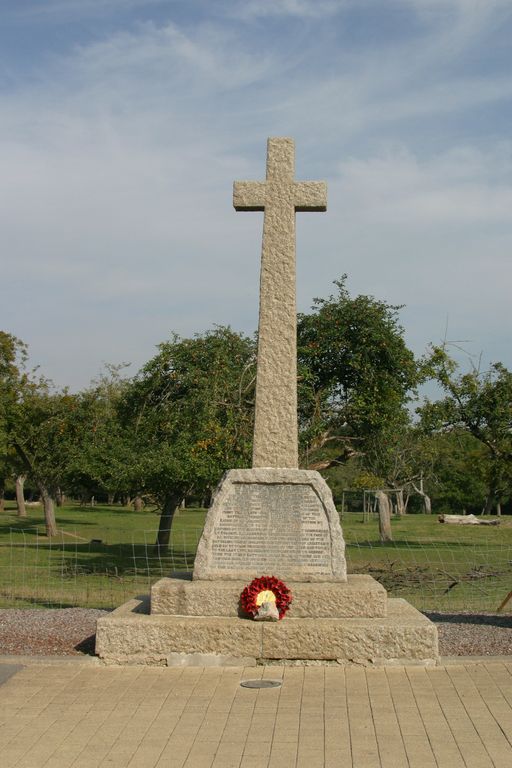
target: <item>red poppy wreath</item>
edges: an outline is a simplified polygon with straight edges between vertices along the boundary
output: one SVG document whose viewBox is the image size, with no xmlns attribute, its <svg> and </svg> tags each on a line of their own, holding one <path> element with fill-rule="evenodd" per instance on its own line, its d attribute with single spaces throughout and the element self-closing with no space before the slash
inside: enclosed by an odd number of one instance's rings
<svg viewBox="0 0 512 768">
<path fill-rule="evenodd" d="M 279 619 L 283 618 L 289 607 L 292 600 L 292 594 L 288 587 L 280 580 L 273 576 L 261 576 L 253 580 L 249 585 L 245 587 L 240 596 L 241 606 L 244 612 L 256 619 L 271 619 L 271 613 L 274 605 Z"/>
</svg>

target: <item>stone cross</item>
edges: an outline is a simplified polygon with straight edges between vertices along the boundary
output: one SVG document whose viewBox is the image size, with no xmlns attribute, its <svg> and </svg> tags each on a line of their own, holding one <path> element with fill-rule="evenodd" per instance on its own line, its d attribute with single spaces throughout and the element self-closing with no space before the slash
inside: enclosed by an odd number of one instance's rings
<svg viewBox="0 0 512 768">
<path fill-rule="evenodd" d="M 264 211 L 260 288 L 259 329 L 253 459 L 253 467 L 298 468 L 296 297 L 296 264 L 295 211 L 326 211 L 327 190 L 325 182 L 295 182 L 295 152 L 293 138 L 268 138 L 267 149 L 266 182 L 239 181 L 234 183 L 233 204 L 237 211 Z"/>
</svg>

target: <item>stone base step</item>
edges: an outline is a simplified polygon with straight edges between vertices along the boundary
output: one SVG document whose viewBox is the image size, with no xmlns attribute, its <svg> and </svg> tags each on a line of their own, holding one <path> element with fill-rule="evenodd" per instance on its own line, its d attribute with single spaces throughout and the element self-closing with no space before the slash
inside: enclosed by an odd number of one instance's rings
<svg viewBox="0 0 512 768">
<path fill-rule="evenodd" d="M 292 618 L 287 616 L 281 621 L 273 623 L 260 622 L 236 617 L 209 617 L 149 614 L 149 597 L 129 601 L 109 615 L 101 618 L 97 621 L 96 653 L 108 663 L 166 664 L 169 657 L 179 654 L 211 654 L 261 662 L 278 659 L 338 660 L 342 662 L 373 663 L 412 663 L 434 664 L 438 657 L 437 627 L 403 599 L 388 599 L 388 616 L 378 618 Z"/>
<path fill-rule="evenodd" d="M 369 575 L 349 575 L 346 582 L 313 583 L 297 582 L 286 582 L 294 597 L 285 618 L 308 618 L 385 617 L 387 612 L 387 593 L 383 586 Z M 151 614 L 231 617 L 242 616 L 239 605 L 241 592 L 248 583 L 243 581 L 218 581 L 192 580 L 191 574 L 180 574 L 172 578 L 163 578 L 151 586 Z"/>
</svg>

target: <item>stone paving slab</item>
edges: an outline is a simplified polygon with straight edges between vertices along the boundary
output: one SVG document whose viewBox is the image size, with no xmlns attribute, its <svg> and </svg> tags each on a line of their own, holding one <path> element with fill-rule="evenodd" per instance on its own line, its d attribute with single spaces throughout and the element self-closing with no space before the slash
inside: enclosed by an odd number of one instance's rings
<svg viewBox="0 0 512 768">
<path fill-rule="evenodd" d="M 0 763 L 3 768 L 297 768 L 508 768 L 512 765 L 512 661 L 508 659 L 443 665 L 431 668 L 408 666 L 377 668 L 331 665 L 204 668 L 128 667 L 29 663 L 3 682 L 0 693 Z M 282 680 L 282 687 L 262 689 L 241 688 L 240 681 L 262 677 Z"/>
</svg>

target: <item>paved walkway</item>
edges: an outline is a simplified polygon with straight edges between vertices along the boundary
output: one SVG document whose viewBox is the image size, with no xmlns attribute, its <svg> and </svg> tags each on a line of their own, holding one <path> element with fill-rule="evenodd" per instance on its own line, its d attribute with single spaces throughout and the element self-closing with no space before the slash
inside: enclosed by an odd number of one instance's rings
<svg viewBox="0 0 512 768">
<path fill-rule="evenodd" d="M 512 662 L 449 665 L 435 668 L 344 668 L 331 666 L 244 668 L 154 668 L 85 666 L 74 664 L 38 665 L 4 670 L 0 692 L 0 765 L 4 768 L 223 768 L 400 768 L 407 766 L 414 768 L 512 768 Z M 283 679 L 280 688 L 255 690 L 239 687 L 240 680 L 262 677 Z"/>
</svg>

